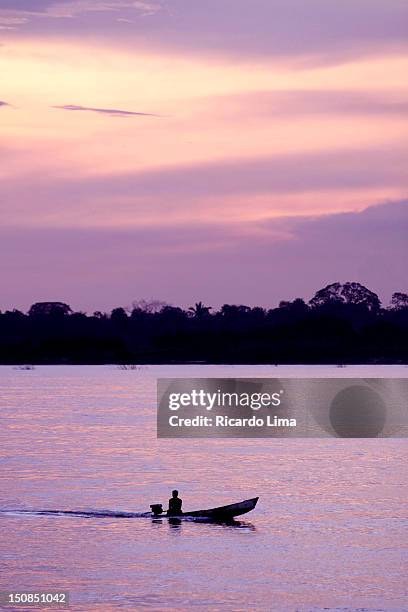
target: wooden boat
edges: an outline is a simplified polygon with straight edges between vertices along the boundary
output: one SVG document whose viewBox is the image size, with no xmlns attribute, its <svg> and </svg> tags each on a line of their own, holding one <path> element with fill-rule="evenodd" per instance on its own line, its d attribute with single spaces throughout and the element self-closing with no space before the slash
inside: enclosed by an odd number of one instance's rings
<svg viewBox="0 0 408 612">
<path fill-rule="evenodd" d="M 259 497 L 257 497 L 236 503 L 214 508 L 196 511 L 186 512 L 176 516 L 172 515 L 170 516 L 166 514 L 160 515 L 156 515 L 158 519 L 162 517 L 175 518 L 202 518 L 217 521 L 227 521 L 252 511 L 255 507 L 258 501 Z"/>
</svg>

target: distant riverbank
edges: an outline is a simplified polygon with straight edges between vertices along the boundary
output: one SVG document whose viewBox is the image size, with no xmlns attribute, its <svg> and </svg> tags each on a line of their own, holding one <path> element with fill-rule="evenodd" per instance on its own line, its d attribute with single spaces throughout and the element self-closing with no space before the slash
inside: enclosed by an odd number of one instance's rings
<svg viewBox="0 0 408 612">
<path fill-rule="evenodd" d="M 318 291 L 308 303 L 299 297 L 291 302 L 281 301 L 278 307 L 269 309 L 239 305 L 224 304 L 217 312 L 200 302 L 187 309 L 156 302 L 135 304 L 131 309 L 115 308 L 108 314 L 97 311 L 90 315 L 82 312 L 74 312 L 67 304 L 60 302 L 40 302 L 33 304 L 27 313 L 16 310 L 0 313 L 0 364 L 123 364 L 229 364 L 379 364 L 408 363 L 408 293 L 394 293 L 389 306 L 384 308 L 376 294 L 358 283 L 334 283 Z"/>
</svg>

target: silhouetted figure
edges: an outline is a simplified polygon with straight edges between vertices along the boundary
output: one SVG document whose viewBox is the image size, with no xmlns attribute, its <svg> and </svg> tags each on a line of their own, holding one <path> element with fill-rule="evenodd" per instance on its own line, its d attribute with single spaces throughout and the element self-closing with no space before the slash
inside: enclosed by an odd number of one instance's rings
<svg viewBox="0 0 408 612">
<path fill-rule="evenodd" d="M 169 499 L 169 507 L 167 513 L 167 515 L 173 516 L 177 516 L 182 514 L 182 499 L 178 497 L 178 491 L 173 489 L 172 494 L 172 498 Z"/>
</svg>

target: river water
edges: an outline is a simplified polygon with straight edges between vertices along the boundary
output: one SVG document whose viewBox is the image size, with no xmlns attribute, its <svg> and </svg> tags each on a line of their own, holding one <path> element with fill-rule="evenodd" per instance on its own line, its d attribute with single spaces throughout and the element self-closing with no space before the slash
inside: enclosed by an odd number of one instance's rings
<svg viewBox="0 0 408 612">
<path fill-rule="evenodd" d="M 69 590 L 71 610 L 209 610 L 348 611 L 407 610 L 407 469 L 408 439 L 238 439 L 156 440 L 156 377 L 394 376 L 407 378 L 408 368 L 390 366 L 335 368 L 326 367 L 194 366 L 143 366 L 136 370 L 121 370 L 114 366 L 40 366 L 30 370 L 0 367 L 1 561 L 0 590 Z M 146 511 L 153 502 L 166 503 L 172 488 L 179 488 L 185 510 L 204 508 L 260 496 L 257 508 L 234 526 L 186 522 L 172 526 L 166 519 L 60 516 L 29 515 L 19 510 L 83 510 Z"/>
</svg>

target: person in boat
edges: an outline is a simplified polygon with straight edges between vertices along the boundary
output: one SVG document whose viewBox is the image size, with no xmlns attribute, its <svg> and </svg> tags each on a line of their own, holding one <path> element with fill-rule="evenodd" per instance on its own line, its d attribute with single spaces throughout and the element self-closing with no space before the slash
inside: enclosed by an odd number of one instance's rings
<svg viewBox="0 0 408 612">
<path fill-rule="evenodd" d="M 182 514 L 182 499 L 178 497 L 178 493 L 177 489 L 172 491 L 172 496 L 169 500 L 169 507 L 167 511 L 167 515 L 172 516 L 177 516 Z"/>
</svg>

